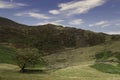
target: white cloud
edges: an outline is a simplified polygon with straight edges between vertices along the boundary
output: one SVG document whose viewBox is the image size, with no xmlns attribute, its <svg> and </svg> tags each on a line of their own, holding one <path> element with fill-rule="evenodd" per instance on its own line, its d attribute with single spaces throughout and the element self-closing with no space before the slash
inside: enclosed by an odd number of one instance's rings
<svg viewBox="0 0 120 80">
<path fill-rule="evenodd" d="M 46 21 L 35 24 L 36 25 L 40 25 L 49 24 L 47 23 L 58 25 L 63 25 L 61 23 L 65 20 L 56 20 L 54 21 Z"/>
<path fill-rule="evenodd" d="M 10 2 L 1 0 L 0 3 L 0 9 L 7 9 L 16 8 L 24 6 L 27 6 L 27 4 L 20 3 Z"/>
<path fill-rule="evenodd" d="M 70 26 L 75 25 L 79 25 L 83 23 L 84 23 L 82 19 L 78 19 L 72 20 L 68 22 L 65 22 L 67 21 L 60 19 L 62 20 L 58 20 L 48 21 L 49 20 L 41 22 L 34 25 L 41 25 L 50 23 L 51 24 L 59 25 L 68 26 L 69 25 Z M 64 24 L 65 23 L 67 24 Z"/>
<path fill-rule="evenodd" d="M 55 10 L 50 10 L 49 13 L 54 14 L 59 14 L 59 11 Z"/>
<path fill-rule="evenodd" d="M 114 25 L 119 26 L 120 26 L 120 23 L 117 23 Z"/>
<path fill-rule="evenodd" d="M 117 27 L 115 28 L 120 27 L 120 20 L 116 20 L 104 21 L 105 20 L 97 22 L 96 22 L 92 24 L 89 24 L 89 27 L 102 27 L 103 28 L 108 26 L 111 27 Z"/>
<path fill-rule="evenodd" d="M 69 24 L 72 25 L 79 25 L 83 23 L 84 23 L 82 19 L 77 19 L 70 21 Z"/>
<path fill-rule="evenodd" d="M 34 18 L 39 19 L 49 19 L 51 18 L 47 16 L 47 15 L 36 12 L 21 12 L 23 13 L 18 13 L 14 15 L 17 16 L 25 16 Z"/>
<path fill-rule="evenodd" d="M 120 31 L 113 31 L 111 32 L 105 32 L 108 34 L 120 34 Z"/>
<path fill-rule="evenodd" d="M 60 4 L 57 6 L 61 9 L 57 10 L 50 10 L 49 13 L 54 14 L 61 14 L 61 13 L 69 16 L 70 15 L 78 14 L 82 14 L 87 12 L 92 9 L 98 6 L 104 5 L 103 4 L 107 1 L 105 0 L 76 0 L 78 1 L 73 1 L 65 3 Z"/>
<path fill-rule="evenodd" d="M 106 21 L 99 21 L 101 22 L 97 22 L 89 25 L 91 27 L 100 27 L 104 28 L 105 27 L 110 26 L 110 22 Z"/>
<path fill-rule="evenodd" d="M 50 22 L 54 24 L 59 24 L 65 20 L 57 20 L 55 21 Z"/>
</svg>

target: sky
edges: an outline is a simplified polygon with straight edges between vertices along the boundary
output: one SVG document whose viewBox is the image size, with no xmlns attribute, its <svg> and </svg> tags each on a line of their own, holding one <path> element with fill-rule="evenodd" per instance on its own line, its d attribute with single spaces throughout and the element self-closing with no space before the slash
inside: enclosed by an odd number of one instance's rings
<svg viewBox="0 0 120 80">
<path fill-rule="evenodd" d="M 31 25 L 41 25 L 49 23 L 71 27 L 74 27 L 82 29 L 89 30 L 97 32 L 102 32 L 110 34 L 120 34 L 120 0 L 0 0 L 0 15 L 1 17 L 5 17 L 22 24 Z"/>
</svg>

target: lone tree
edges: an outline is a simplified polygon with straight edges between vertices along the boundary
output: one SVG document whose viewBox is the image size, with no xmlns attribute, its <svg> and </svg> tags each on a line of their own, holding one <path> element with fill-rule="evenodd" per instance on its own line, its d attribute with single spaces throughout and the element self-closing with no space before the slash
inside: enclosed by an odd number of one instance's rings
<svg viewBox="0 0 120 80">
<path fill-rule="evenodd" d="M 16 56 L 17 65 L 20 67 L 20 72 L 23 72 L 21 73 L 25 72 L 25 68 L 28 67 L 33 66 L 39 62 L 41 62 L 39 61 L 43 59 L 41 58 L 38 50 L 37 49 L 33 49 L 27 48 L 26 49 L 22 49 L 18 50 L 18 52 Z"/>
</svg>

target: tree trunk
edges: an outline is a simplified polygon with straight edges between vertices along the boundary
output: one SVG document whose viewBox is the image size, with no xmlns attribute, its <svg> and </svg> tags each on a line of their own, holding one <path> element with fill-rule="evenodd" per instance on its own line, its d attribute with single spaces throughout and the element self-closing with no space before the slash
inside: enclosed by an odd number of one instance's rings
<svg viewBox="0 0 120 80">
<path fill-rule="evenodd" d="M 24 64 L 21 69 L 20 72 L 23 73 L 25 72 L 25 64 Z"/>
</svg>

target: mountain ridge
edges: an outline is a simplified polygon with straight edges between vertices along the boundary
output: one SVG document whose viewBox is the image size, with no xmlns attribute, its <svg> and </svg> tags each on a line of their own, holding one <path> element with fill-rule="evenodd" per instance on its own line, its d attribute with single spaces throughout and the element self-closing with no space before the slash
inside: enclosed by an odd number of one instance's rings
<svg viewBox="0 0 120 80">
<path fill-rule="evenodd" d="M 103 33 L 97 33 L 87 30 L 79 29 L 72 27 L 64 27 L 60 25 L 49 24 L 36 26 L 29 26 L 17 23 L 14 21 L 10 20 L 6 18 L 0 17 L 0 43 L 6 43 L 4 42 L 11 43 L 17 48 L 32 47 L 34 47 L 38 49 L 43 52 L 52 53 L 55 51 L 57 51 L 62 49 L 66 47 L 68 48 L 71 47 L 75 48 L 91 46 L 97 45 L 103 43 L 107 42 L 105 41 L 115 40 L 119 40 L 120 38 L 119 34 L 114 36 Z"/>
</svg>

